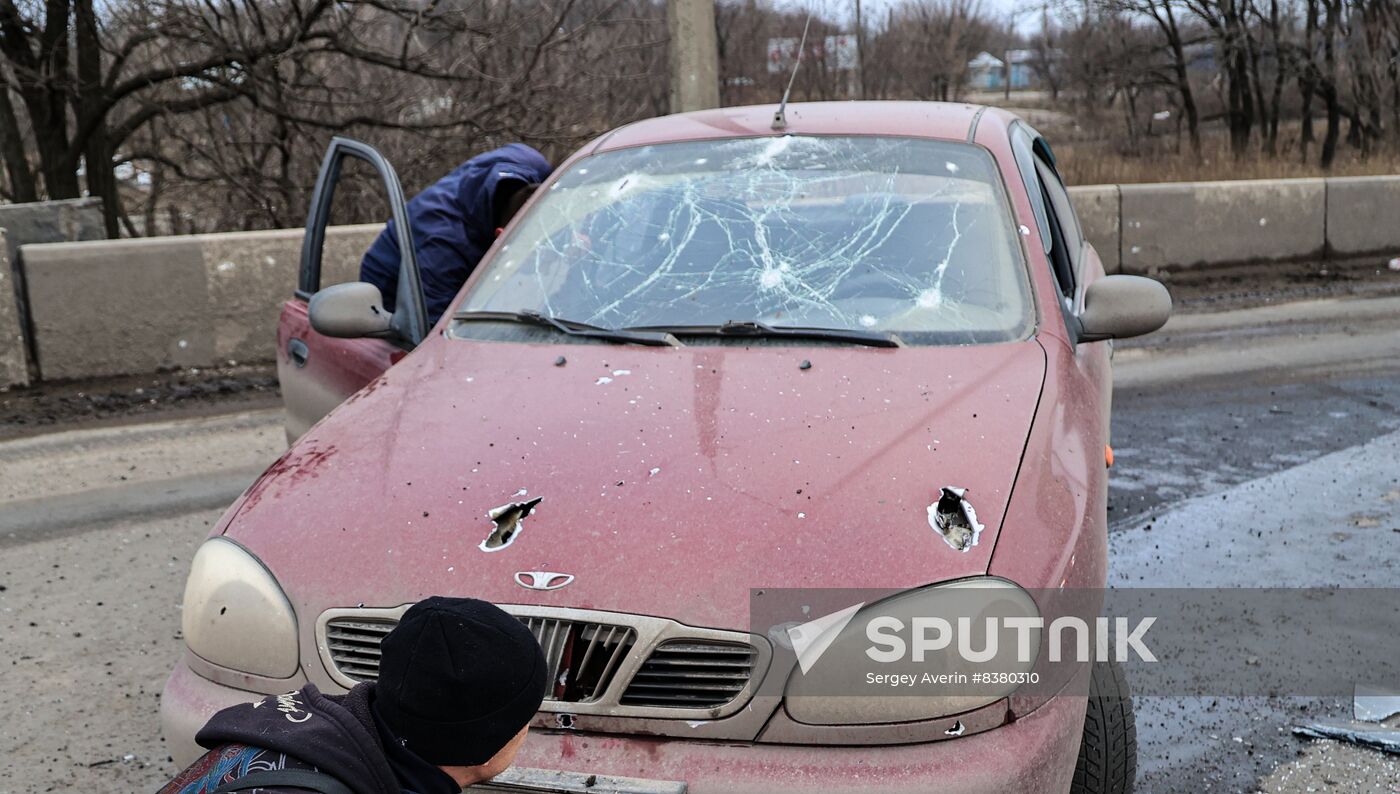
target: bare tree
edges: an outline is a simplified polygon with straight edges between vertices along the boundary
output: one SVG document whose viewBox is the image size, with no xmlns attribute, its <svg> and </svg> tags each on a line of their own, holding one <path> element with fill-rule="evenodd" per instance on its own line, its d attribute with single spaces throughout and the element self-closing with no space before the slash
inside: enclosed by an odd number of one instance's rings
<svg viewBox="0 0 1400 794">
<path fill-rule="evenodd" d="M 994 25 L 982 12 L 978 0 L 910 0 L 891 9 L 891 17 L 880 43 L 880 68 L 888 69 L 900 87 L 917 99 L 946 101 L 960 96 L 967 79 L 969 61 L 979 52 L 992 45 Z"/>
<path fill-rule="evenodd" d="M 9 195 L 19 200 L 78 197 L 83 189 L 104 199 L 108 235 L 137 228 L 124 211 L 123 198 L 174 200 L 202 190 L 200 218 L 187 210 L 169 218 L 177 230 L 197 230 L 211 216 L 238 229 L 295 222 L 327 133 L 378 134 L 410 166 L 440 173 L 443 158 L 436 147 L 449 142 L 460 156 L 508 140 L 526 140 L 549 150 L 565 150 L 619 121 L 653 114 L 664 107 L 664 31 L 658 5 L 648 0 L 547 0 L 438 5 L 400 0 L 135 0 L 111 7 L 80 0 L 0 0 L 0 97 L 0 129 Z M 138 190 L 118 190 L 117 169 L 144 175 Z M 139 217 L 147 228 L 165 217 L 147 206 Z M 205 191 L 213 183 L 228 188 L 226 193 Z M 221 211 L 206 213 L 209 204 L 222 202 Z"/>
<path fill-rule="evenodd" d="M 74 0 L 0 0 L 0 199 L 15 201 L 95 195 L 103 198 L 109 235 L 262 228 L 299 224 L 327 136 L 339 133 L 370 139 L 394 161 L 410 193 L 476 152 L 510 141 L 529 142 L 556 160 L 608 128 L 666 111 L 664 0 L 509 0 L 448 4 L 405 0 Z M 867 2 L 857 22 L 828 6 L 814 11 L 794 97 L 958 100 L 967 92 L 971 61 L 982 51 L 1030 50 L 1028 64 L 1053 103 L 1069 105 L 1088 127 L 1113 130 L 1126 156 L 1152 150 L 1175 127 L 1173 145 L 1203 159 L 1203 136 L 1221 134 L 1236 157 L 1277 157 L 1297 142 L 1301 157 L 1330 169 L 1345 146 L 1360 156 L 1400 146 L 1400 0 L 1041 0 L 1038 33 L 1018 36 L 972 0 L 892 0 L 873 15 Z M 790 72 L 770 62 L 770 41 L 798 38 L 810 12 L 799 5 L 771 0 L 716 0 L 723 103 L 744 104 L 776 101 Z M 349 173 L 337 209 L 346 221 L 382 218 L 374 181 Z M 853 34 L 859 49 L 853 65 L 824 50 L 827 37 Z M 1318 137 L 1312 116 L 1320 103 L 1327 129 Z"/>
<path fill-rule="evenodd" d="M 192 111 L 230 101 L 240 95 L 233 83 L 239 73 L 306 41 L 332 9 L 331 0 L 301 0 L 265 6 L 256 2 L 188 4 L 179 0 L 149 0 L 111 8 L 103 18 L 91 0 L 45 0 L 42 8 L 35 2 L 0 0 L 0 55 L 4 56 L 7 85 L 21 98 L 48 198 L 78 197 L 81 172 L 89 193 L 104 198 L 108 234 L 117 234 L 117 198 L 111 153 L 159 115 Z M 33 181 L 26 164 L 7 157 L 10 183 L 26 187 Z M 0 104 L 0 126 L 11 130 L 20 126 L 12 103 Z"/>
<path fill-rule="evenodd" d="M 1184 31 L 1180 18 L 1183 8 L 1180 0 L 1107 0 L 1107 8 L 1138 15 L 1150 20 L 1159 32 L 1173 86 L 1178 96 L 1178 103 L 1186 124 L 1191 149 L 1198 157 L 1201 151 L 1200 116 L 1191 79 L 1187 48 L 1191 42 Z"/>
</svg>

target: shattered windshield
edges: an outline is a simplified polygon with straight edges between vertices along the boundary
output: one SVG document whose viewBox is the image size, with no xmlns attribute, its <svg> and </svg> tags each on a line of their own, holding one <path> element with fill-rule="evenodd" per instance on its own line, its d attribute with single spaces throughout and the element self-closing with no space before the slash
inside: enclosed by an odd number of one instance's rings
<svg viewBox="0 0 1400 794">
<path fill-rule="evenodd" d="M 985 150 L 966 144 L 908 138 L 783 136 L 665 144 L 613 151 L 581 159 L 558 178 L 510 234 L 458 309 L 462 311 L 533 312 L 608 329 L 711 327 L 730 322 L 892 332 L 908 344 L 953 344 L 1012 340 L 1024 336 L 1032 319 L 1023 263 L 994 162 Z"/>
</svg>

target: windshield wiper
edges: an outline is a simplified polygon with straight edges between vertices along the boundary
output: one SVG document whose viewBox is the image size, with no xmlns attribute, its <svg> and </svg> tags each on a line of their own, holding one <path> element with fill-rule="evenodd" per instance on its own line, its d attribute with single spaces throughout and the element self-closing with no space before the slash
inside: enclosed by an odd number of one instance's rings
<svg viewBox="0 0 1400 794">
<path fill-rule="evenodd" d="M 901 338 L 890 332 L 821 327 L 772 325 L 761 321 L 728 321 L 719 325 L 672 326 L 649 326 L 625 329 L 635 331 L 666 331 L 681 335 L 704 335 L 746 337 L 785 337 L 841 341 L 876 347 L 905 347 Z"/>
<path fill-rule="evenodd" d="M 531 310 L 522 310 L 517 312 L 493 311 L 465 311 L 454 314 L 452 319 L 460 321 L 499 321 L 514 322 L 541 327 L 552 328 L 570 336 L 583 337 L 653 346 L 681 346 L 679 339 L 663 330 L 629 329 L 609 329 L 577 321 L 555 317 Z"/>
</svg>

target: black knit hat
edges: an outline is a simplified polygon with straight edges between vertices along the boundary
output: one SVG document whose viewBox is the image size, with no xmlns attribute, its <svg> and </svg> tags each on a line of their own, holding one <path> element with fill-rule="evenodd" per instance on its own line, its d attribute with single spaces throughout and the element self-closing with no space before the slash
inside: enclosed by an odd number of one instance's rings
<svg viewBox="0 0 1400 794">
<path fill-rule="evenodd" d="M 389 728 L 403 741 L 405 747 L 424 760 L 437 766 L 473 766 L 485 763 L 525 726 L 537 711 L 545 695 L 547 673 L 543 652 L 531 632 L 518 620 L 490 603 L 470 598 L 431 597 L 407 609 L 396 628 L 384 637 L 374 704 Z"/>
</svg>

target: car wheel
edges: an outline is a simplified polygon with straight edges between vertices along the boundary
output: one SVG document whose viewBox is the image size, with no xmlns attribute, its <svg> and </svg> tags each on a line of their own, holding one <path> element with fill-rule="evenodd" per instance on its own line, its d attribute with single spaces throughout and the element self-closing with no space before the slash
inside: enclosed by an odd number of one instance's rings
<svg viewBox="0 0 1400 794">
<path fill-rule="evenodd" d="M 1127 679 L 1120 665 L 1112 662 L 1098 662 L 1093 665 L 1082 738 L 1071 790 L 1072 794 L 1130 794 L 1134 787 L 1137 751 L 1134 712 Z"/>
</svg>

